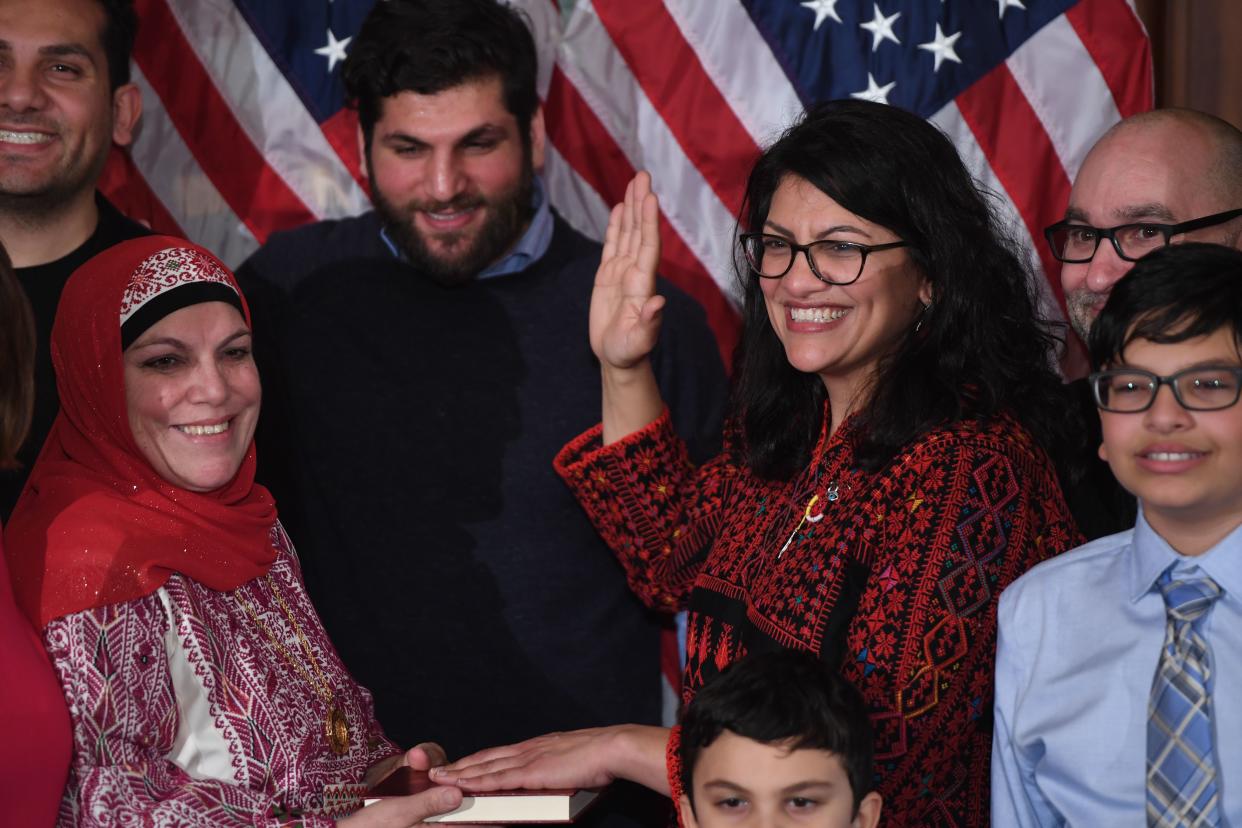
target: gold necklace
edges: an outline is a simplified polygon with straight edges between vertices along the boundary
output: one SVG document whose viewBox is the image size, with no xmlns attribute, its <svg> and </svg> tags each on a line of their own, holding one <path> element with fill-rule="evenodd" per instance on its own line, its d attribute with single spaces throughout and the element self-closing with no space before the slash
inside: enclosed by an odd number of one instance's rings
<svg viewBox="0 0 1242 828">
<path fill-rule="evenodd" d="M 334 695 L 298 622 L 268 573 L 265 577 L 273 595 L 290 623 L 309 662 L 318 680 L 297 660 L 293 657 L 285 646 L 259 617 L 256 611 L 242 595 L 240 589 L 234 593 L 243 608 L 282 656 L 302 677 L 311 686 L 328 708 L 324 724 L 324 733 L 330 748 L 336 756 L 348 754 L 350 738 L 348 720 L 334 701 Z"/>
</svg>

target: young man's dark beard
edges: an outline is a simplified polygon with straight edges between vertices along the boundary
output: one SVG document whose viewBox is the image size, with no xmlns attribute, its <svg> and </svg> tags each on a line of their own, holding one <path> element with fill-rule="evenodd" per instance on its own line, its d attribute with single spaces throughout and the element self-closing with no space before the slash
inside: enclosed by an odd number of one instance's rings
<svg viewBox="0 0 1242 828">
<path fill-rule="evenodd" d="M 490 208 L 491 213 L 471 243 L 462 249 L 454 248 L 451 258 L 435 253 L 428 247 L 423 234 L 414 228 L 414 213 L 421 208 L 417 203 L 398 208 L 386 199 L 372 177 L 371 188 L 374 205 L 393 241 L 411 266 L 444 286 L 458 286 L 474 280 L 481 271 L 499 259 L 518 239 L 533 215 L 533 173 L 527 168 L 513 190 L 488 201 L 479 196 L 461 196 L 440 207 L 448 209 Z M 458 246 L 463 243 L 458 236 Z"/>
</svg>

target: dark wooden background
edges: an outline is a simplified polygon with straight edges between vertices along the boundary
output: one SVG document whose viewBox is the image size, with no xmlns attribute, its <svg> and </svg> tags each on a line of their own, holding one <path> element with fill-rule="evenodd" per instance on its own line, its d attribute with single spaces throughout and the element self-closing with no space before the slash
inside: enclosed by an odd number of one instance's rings
<svg viewBox="0 0 1242 828">
<path fill-rule="evenodd" d="M 1216 114 L 1242 129 L 1242 0 L 1137 0 L 1137 8 L 1152 40 L 1155 75 L 1155 100 L 1157 106 L 1184 106 Z"/>
</svg>

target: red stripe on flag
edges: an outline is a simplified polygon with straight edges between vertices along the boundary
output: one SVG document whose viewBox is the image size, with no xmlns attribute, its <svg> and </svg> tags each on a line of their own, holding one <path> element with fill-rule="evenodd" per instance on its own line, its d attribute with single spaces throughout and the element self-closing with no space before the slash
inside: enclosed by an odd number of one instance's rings
<svg viewBox="0 0 1242 828">
<path fill-rule="evenodd" d="M 554 69 L 547 99 L 544 104 L 546 122 L 550 138 L 558 151 L 583 179 L 596 190 L 607 203 L 618 203 L 624 196 L 625 185 L 635 173 L 633 166 L 574 86 L 559 68 Z M 735 311 L 696 256 L 661 214 L 663 249 L 661 273 L 703 305 L 726 365 L 730 364 L 732 351 L 740 332 L 740 321 Z"/>
<path fill-rule="evenodd" d="M 597 3 L 594 7 L 602 23 L 636 79 L 673 133 L 687 157 L 695 165 L 730 212 L 736 214 L 740 208 L 744 191 L 744 177 L 738 171 L 748 169 L 757 157 L 760 150 L 702 66 L 693 48 L 686 42 L 678 25 L 659 0 L 629 0 L 625 2 Z"/>
<path fill-rule="evenodd" d="M 1080 2 L 1068 11 L 1066 17 L 1098 67 L 1112 93 L 1117 108 L 1123 118 L 1150 110 L 1153 105 L 1154 90 L 1152 72 L 1151 46 L 1134 11 L 1125 0 L 1091 0 L 1091 2 Z M 1140 50 L 1142 60 L 1135 60 L 1135 50 Z"/>
<path fill-rule="evenodd" d="M 114 145 L 109 155 L 97 187 L 122 213 L 148 227 L 157 233 L 185 238 L 185 233 L 160 200 L 149 187 L 145 179 L 132 160 L 128 152 Z"/>
<path fill-rule="evenodd" d="M 554 68 L 547 97 L 544 103 L 545 121 L 550 138 L 559 153 L 569 161 L 580 176 L 595 189 L 607 204 L 616 204 L 623 198 L 626 184 L 636 172 L 624 153 L 607 131 L 572 83 L 558 66 Z"/>
<path fill-rule="evenodd" d="M 340 158 L 347 170 L 369 196 L 369 182 L 362 172 L 358 133 L 359 126 L 357 112 L 349 107 L 344 107 L 321 124 L 321 129 L 330 145 Z"/>
<path fill-rule="evenodd" d="M 231 209 L 262 243 L 272 231 L 315 221 L 316 216 L 269 166 L 235 118 L 163 0 L 139 0 L 134 4 L 142 25 L 138 28 L 133 57 L 158 95 L 175 126 L 199 164 Z"/>
</svg>

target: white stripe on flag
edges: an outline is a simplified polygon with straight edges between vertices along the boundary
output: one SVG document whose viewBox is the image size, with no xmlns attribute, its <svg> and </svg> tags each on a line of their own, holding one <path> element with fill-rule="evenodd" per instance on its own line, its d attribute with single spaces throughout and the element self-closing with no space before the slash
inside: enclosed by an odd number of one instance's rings
<svg viewBox="0 0 1242 828">
<path fill-rule="evenodd" d="M 735 219 L 691 161 L 635 79 L 588 0 L 579 0 L 567 27 L 558 59 L 559 65 L 635 168 L 649 170 L 666 218 L 720 288 L 735 303 L 739 302 L 732 270 L 730 238 Z"/>
<path fill-rule="evenodd" d="M 1074 179 L 1085 155 L 1098 138 L 1121 117 L 1107 82 L 1066 16 L 1060 15 L 1041 29 L 1016 50 L 1006 61 L 1006 65 L 1043 125 L 1070 181 Z"/>
<path fill-rule="evenodd" d="M 666 8 L 697 55 L 703 67 L 754 141 L 761 149 L 769 144 L 802 113 L 803 105 L 788 78 L 740 0 L 718 0 L 708 3 L 697 0 L 665 0 Z M 744 70 L 738 66 L 744 55 Z"/>
<path fill-rule="evenodd" d="M 158 96 L 138 67 L 133 65 L 132 78 L 142 92 L 143 110 L 131 151 L 132 159 L 153 193 L 162 203 L 189 238 L 208 246 L 230 267 L 236 267 L 259 246 L 254 236 L 232 210 L 200 166 L 178 132 Z"/>
<path fill-rule="evenodd" d="M 178 21 L 186 37 L 243 130 L 259 150 L 268 165 L 318 218 L 334 218 L 355 215 L 370 208 L 369 200 L 327 140 L 319 126 L 235 6 L 227 0 L 168 0 L 169 9 Z"/>
<path fill-rule="evenodd" d="M 546 150 L 544 178 L 551 201 L 561 215 L 572 227 L 590 238 L 603 241 L 611 209 L 596 190 L 580 176 L 554 146 L 549 143 Z"/>
</svg>

